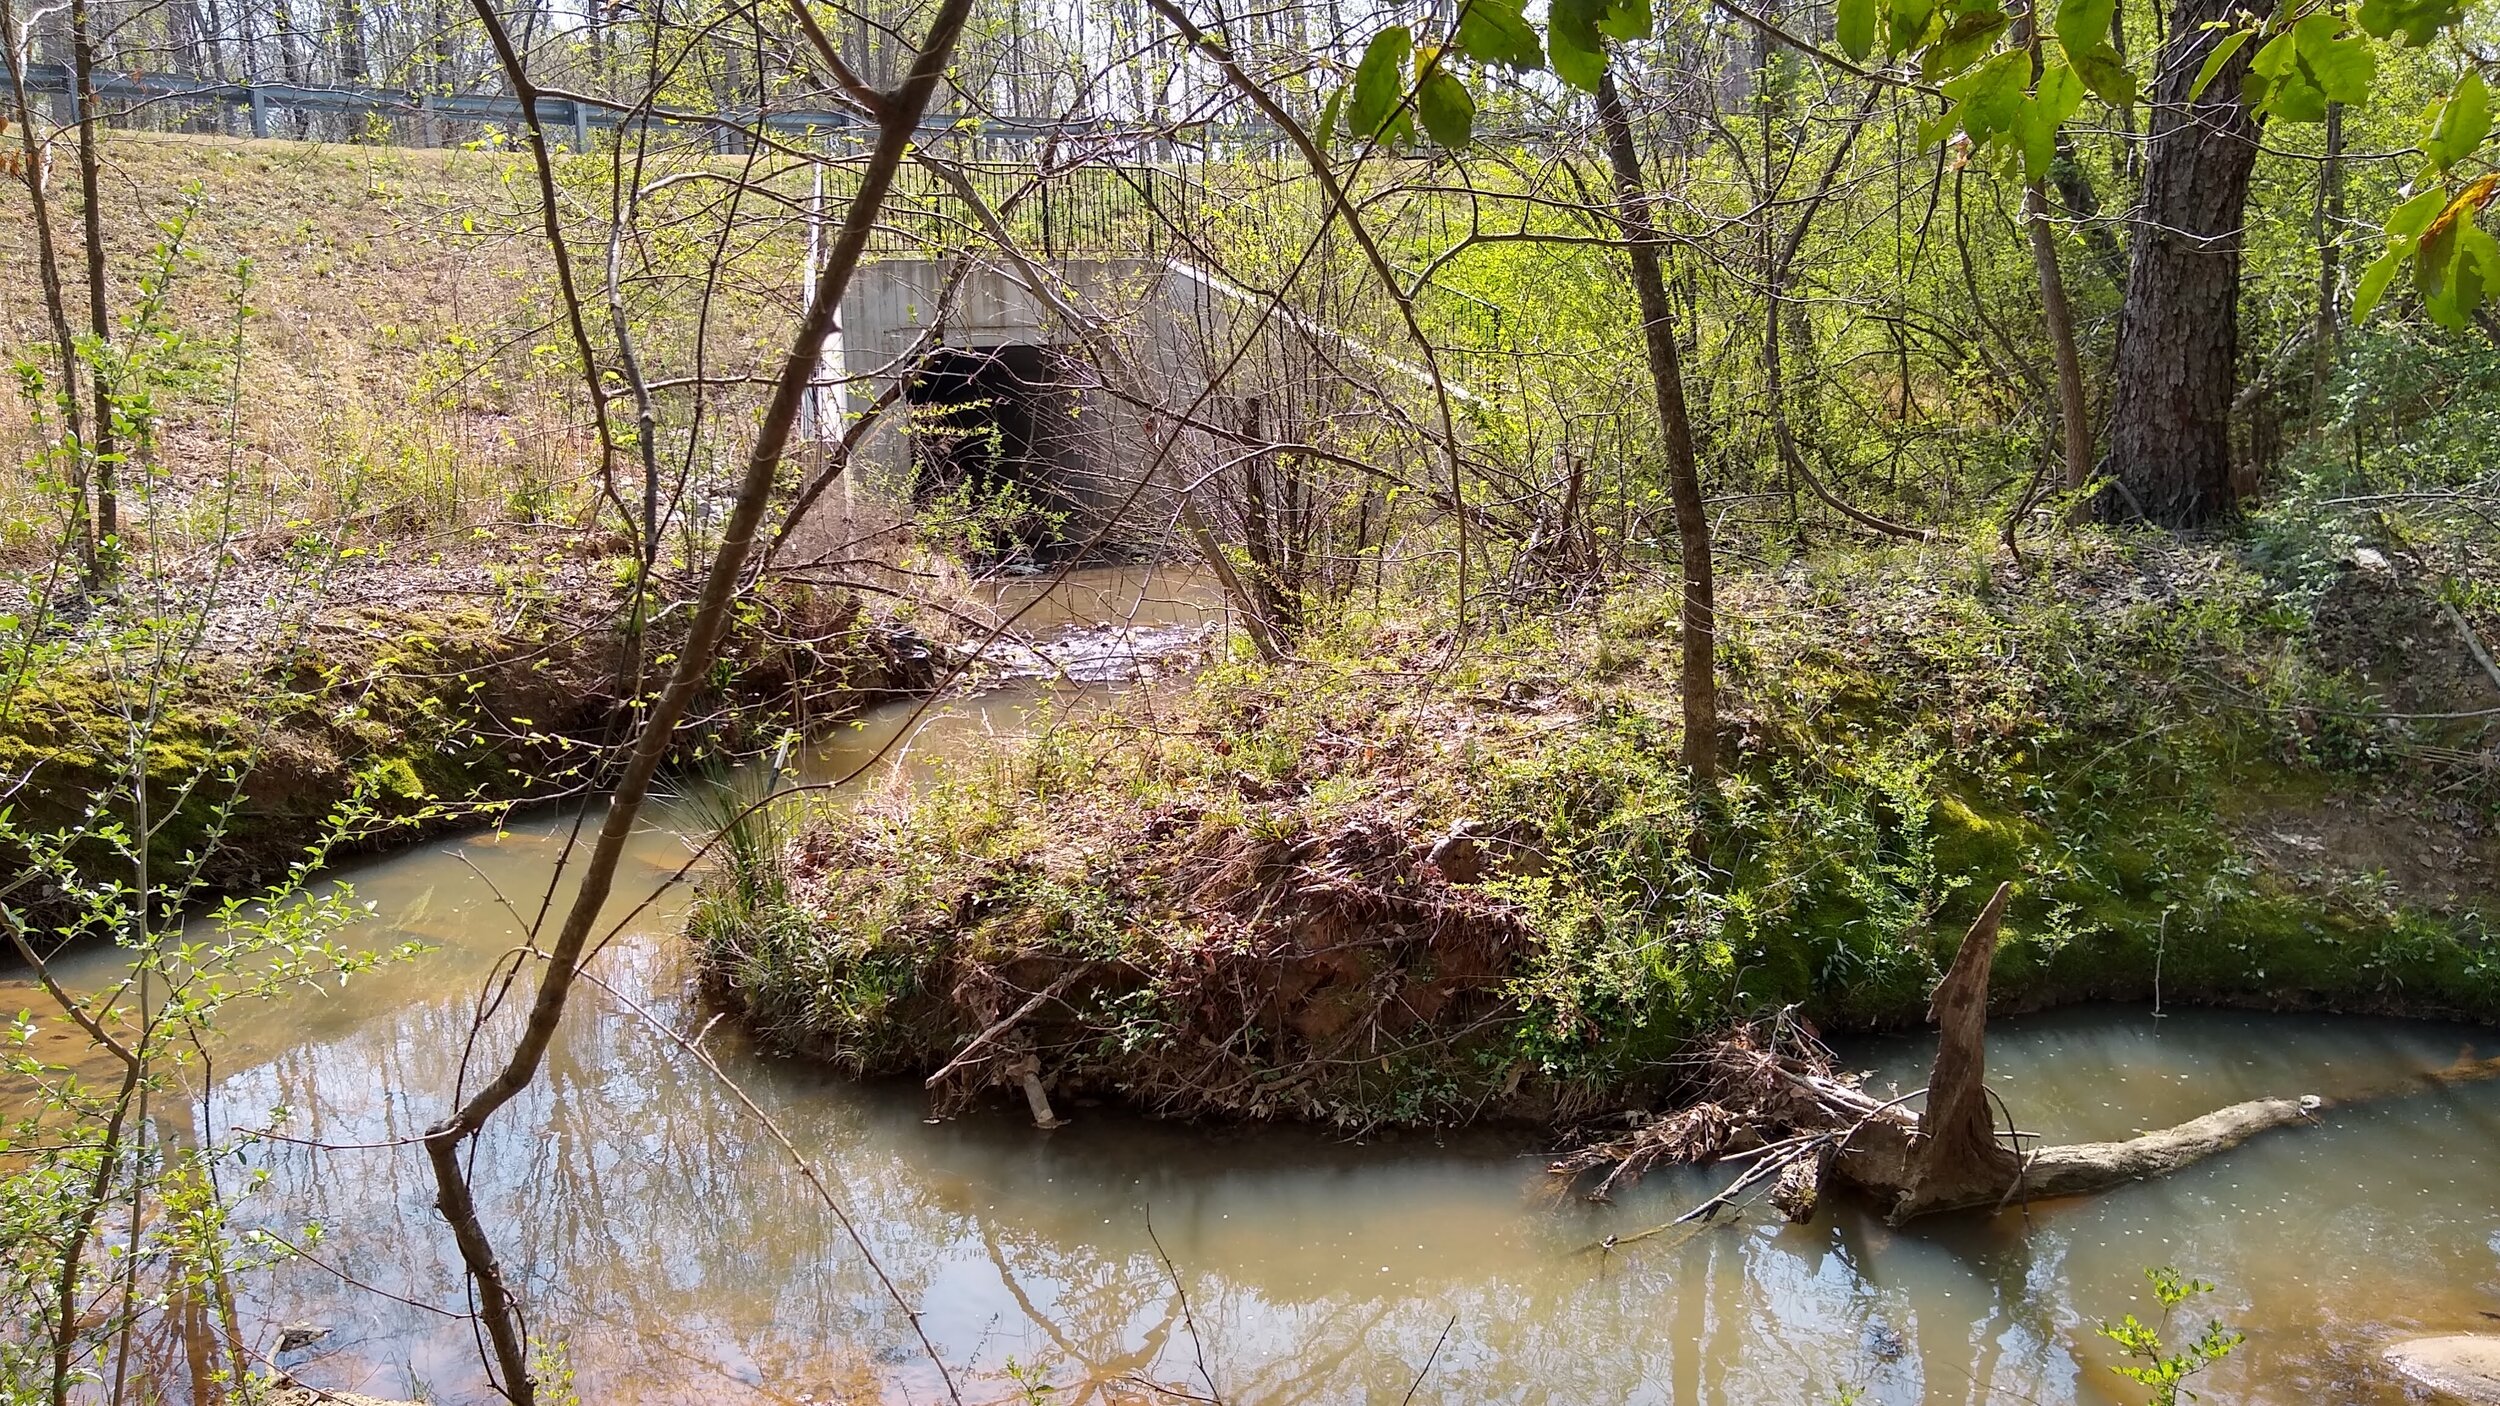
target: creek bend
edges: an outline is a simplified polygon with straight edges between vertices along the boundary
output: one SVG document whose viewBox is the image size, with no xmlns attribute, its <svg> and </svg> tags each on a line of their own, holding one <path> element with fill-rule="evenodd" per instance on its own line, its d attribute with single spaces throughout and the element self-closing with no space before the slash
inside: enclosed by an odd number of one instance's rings
<svg viewBox="0 0 2500 1406">
<path fill-rule="evenodd" d="M 1158 1240 L 1182 1282 L 1216 1392 L 1230 1402 L 1729 1402 L 1985 1402 L 2136 1401 L 2095 1325 L 2153 1311 L 2140 1273 L 2166 1263 L 2221 1286 L 2199 1305 L 2250 1336 L 2201 1386 L 2212 1399 L 2249 1403 L 2406 1401 L 2378 1352 L 2398 1338 L 2486 1328 L 2500 1279 L 2500 1084 L 2461 1085 L 2337 1111 L 2323 1126 L 2274 1135 L 2168 1180 L 1990 1219 L 1950 1218 L 1900 1232 L 1843 1203 L 1794 1228 L 1757 1209 L 1741 1222 L 1603 1251 L 1599 1243 L 1667 1221 L 1714 1190 L 1724 1173 L 1664 1170 L 1604 1207 L 1553 1194 L 1536 1137 L 1496 1131 L 1344 1141 L 1305 1129 L 1180 1127 L 1079 1106 L 1069 1127 L 1045 1134 L 1002 1106 L 931 1125 L 916 1087 L 860 1084 L 749 1050 L 725 1021 L 706 1044 L 816 1164 L 974 1402 L 1016 1398 L 1018 1372 L 1059 1387 L 1058 1401 L 1159 1399 L 1140 1379 L 1208 1392 Z M 787 1160 L 716 1078 L 614 995 L 583 989 L 542 1077 L 478 1142 L 473 1181 L 541 1337 L 566 1343 L 583 1400 L 607 1402 L 931 1401 L 944 1395 L 901 1313 Z M 413 937 L 434 950 L 325 996 L 299 996 L 239 1027 L 221 1053 L 208 1117 L 254 1127 L 283 1105 L 291 1138 L 253 1152 L 270 1177 L 240 1218 L 288 1235 L 318 1222 L 320 1260 L 380 1294 L 301 1261 L 251 1278 L 248 1332 L 304 1321 L 331 1331 L 288 1365 L 316 1386 L 450 1402 L 489 1401 L 468 1325 L 397 1300 L 459 1308 L 465 1288 L 414 1137 L 448 1105 L 479 984 L 546 886 L 572 818 L 544 812 L 339 871 L 377 915 L 354 939 L 376 948 Z M 1991 1033 L 1989 1078 L 2029 1129 L 2056 1141 L 2122 1137 L 2244 1098 L 2371 1086 L 2441 1067 L 2488 1031 L 2368 1019 L 2098 1007 L 2000 1023 Z M 1061 679 L 869 713 L 813 749 L 805 774 L 838 778 L 896 741 L 861 786 L 906 785 L 933 760 L 1084 708 L 1100 688 Z M 705 1025 L 678 935 L 688 891 L 680 885 L 645 910 L 595 961 L 600 980 L 679 1032 Z M 1040 630 L 1117 618 L 1134 630 L 1196 627 L 1221 616 L 1203 582 L 1163 589 L 1146 572 L 1093 572 L 1055 589 L 1024 620 Z M 655 806 L 619 880 L 619 912 L 686 861 L 693 808 Z M 1932 1043 L 1907 1037 L 1843 1047 L 1846 1061 L 1913 1088 Z"/>
</svg>

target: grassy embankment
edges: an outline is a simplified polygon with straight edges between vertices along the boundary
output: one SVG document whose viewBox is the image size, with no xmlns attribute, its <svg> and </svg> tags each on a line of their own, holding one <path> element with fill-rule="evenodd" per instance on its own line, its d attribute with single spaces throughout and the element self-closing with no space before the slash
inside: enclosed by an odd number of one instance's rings
<svg viewBox="0 0 2500 1406">
<path fill-rule="evenodd" d="M 1440 668 L 1441 638 L 1391 621 L 1272 669 L 1240 665 L 974 766 L 915 796 L 813 818 L 781 861 L 716 878 L 694 925 L 712 985 L 772 1041 L 867 1073 L 930 1073 L 981 1041 L 942 1085 L 958 1097 L 1038 1071 L 1056 1093 L 1119 1097 L 1168 1114 L 1447 1123 L 1490 1113 L 1556 1119 L 1670 1092 L 1678 1051 L 1734 1022 L 1786 1006 L 1839 1028 L 1918 1021 L 1941 958 L 1998 880 L 2017 881 L 1994 991 L 2008 1009 L 2110 996 L 2500 1017 L 2485 722 L 2386 716 L 2490 707 L 2492 686 L 2424 596 L 2351 568 L 2309 593 L 2262 580 L 2234 550 L 2089 534 L 2020 569 L 1954 545 L 1824 556 L 1733 579 L 1723 592 L 1728 774 L 1700 856 L 1685 843 L 1693 800 L 1678 766 L 1672 595 L 1636 588 L 1591 614 L 1522 622 Z"/>
<path fill-rule="evenodd" d="M 82 590 L 67 551 L 71 507 L 38 398 L 9 394 L 0 428 L 0 806 L 18 837 L 85 827 L 76 852 L 98 878 L 134 873 L 111 824 L 134 825 L 133 777 L 146 773 L 156 880 L 234 890 L 278 875 L 342 812 L 368 845 L 458 818 L 478 803 L 556 794 L 594 784 L 599 742 L 619 735 L 683 631 L 684 564 L 702 559 L 700 472 L 661 559 L 648 628 L 630 626 L 626 542 L 598 518 L 597 447 L 554 307 L 524 163 L 506 154 L 114 135 L 105 149 L 110 304 L 125 319 L 161 289 L 163 313 L 123 336 L 138 351 L 151 431 L 123 467 L 121 567 L 109 592 Z M 849 710 L 866 692 L 913 684 L 916 669 L 848 595 L 786 586 L 763 594 L 743 619 L 688 748 L 742 742 Z M 714 365 L 738 365 L 770 341 L 786 285 L 776 247 L 722 280 L 704 325 L 675 307 L 686 295 L 664 276 L 628 287 L 651 357 L 683 352 L 689 326 L 707 325 Z M 54 371 L 26 192 L 0 182 L 0 329 L 27 367 Z M 73 317 L 86 309 L 74 179 L 52 184 Z M 735 435 L 742 402 L 726 396 L 712 422 Z M 672 439 L 668 456 L 711 462 Z"/>
</svg>

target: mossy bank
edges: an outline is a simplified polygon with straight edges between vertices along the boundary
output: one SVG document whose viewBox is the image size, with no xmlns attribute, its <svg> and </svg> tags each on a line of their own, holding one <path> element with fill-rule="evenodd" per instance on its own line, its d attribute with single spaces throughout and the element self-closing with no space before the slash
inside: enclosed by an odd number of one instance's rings
<svg viewBox="0 0 2500 1406">
<path fill-rule="evenodd" d="M 708 984 L 770 1041 L 866 1074 L 935 1074 L 942 1099 L 1038 1079 L 1053 1096 L 1114 1098 L 1175 1115 L 1442 1123 L 1494 1115 L 1557 1119 L 1670 1094 L 1680 1052 L 1738 1021 L 1791 1006 L 1828 1029 L 1916 1022 L 1942 956 L 1998 880 L 2017 882 L 1994 990 L 2008 1008 L 2115 997 L 2500 1017 L 2486 721 L 2395 716 L 2492 685 L 2454 639 L 2411 627 L 2437 604 L 2360 566 L 2307 596 L 2273 589 L 2227 549 L 2088 534 L 2021 565 L 1951 545 L 1828 555 L 1733 580 L 1722 599 L 1726 778 L 1700 805 L 1678 763 L 1674 598 L 1663 588 L 1620 591 L 1598 612 L 1527 616 L 1455 655 L 1427 623 L 1377 622 L 1282 666 L 1221 666 L 1176 695 L 1145 696 L 883 804 L 810 816 L 776 861 L 742 864 L 712 881 L 692 923 Z"/>
<path fill-rule="evenodd" d="M 127 581 L 108 597 L 65 591 L 0 611 L 0 851 L 18 875 L 6 902 L 43 921 L 112 909 L 67 893 L 80 885 L 153 887 L 169 905 L 254 890 L 312 862 L 487 819 L 513 803 L 598 793 L 642 703 L 664 683 L 690 616 L 665 584 L 636 607 L 632 566 L 572 542 L 526 557 L 492 549 L 406 560 L 368 550 L 301 570 L 283 560 L 230 561 L 213 577 Z M 866 614 L 851 594 L 777 584 L 750 595 L 677 747 L 677 764 L 696 767 L 851 713 L 870 700 L 929 686 L 934 667 L 916 638 Z"/>
</svg>

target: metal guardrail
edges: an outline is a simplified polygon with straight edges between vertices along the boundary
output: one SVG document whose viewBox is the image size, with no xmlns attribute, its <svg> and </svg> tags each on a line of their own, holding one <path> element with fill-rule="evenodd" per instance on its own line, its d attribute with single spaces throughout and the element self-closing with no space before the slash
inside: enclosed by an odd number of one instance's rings
<svg viewBox="0 0 2500 1406">
<path fill-rule="evenodd" d="M 942 118 L 922 124 L 927 146 L 944 140 L 964 146 L 962 174 L 992 208 L 1006 210 L 1013 234 L 1048 257 L 1098 252 L 1134 255 L 1158 249 L 1167 241 L 1165 223 L 1201 215 L 1209 193 L 1190 176 L 1169 131 L 1113 122 L 1040 123 Z M 297 113 L 500 125 L 515 131 L 526 121 L 517 98 L 486 94 L 425 94 L 383 87 L 222 81 L 183 74 L 96 71 L 90 78 L 98 105 L 122 116 L 155 105 L 201 104 L 248 110 L 254 137 L 290 136 L 282 116 Z M 710 113 L 646 109 L 571 93 L 547 93 L 538 102 L 541 125 L 559 138 L 569 129 L 575 151 L 589 151 L 595 134 L 643 123 L 712 129 L 731 141 L 758 129 L 804 138 L 864 135 L 871 129 L 857 114 L 837 109 L 798 108 Z M 900 174 L 874 249 L 881 253 L 924 253 L 962 243 L 974 225 L 953 189 L 907 168 Z M 36 63 L 24 72 L 29 93 L 78 98 L 74 72 L 65 64 Z M 1213 142 L 1259 142 L 1258 132 L 1209 126 L 1191 132 Z M 1046 177 L 1035 169 L 1033 146 L 1054 139 L 1073 150 L 1055 154 Z"/>
<path fill-rule="evenodd" d="M 486 94 L 434 94 L 362 85 L 308 85 L 263 81 L 227 82 L 183 74 L 96 71 L 90 80 L 98 100 L 132 107 L 169 102 L 204 103 L 249 110 L 254 137 L 271 137 L 270 114 L 276 110 L 351 116 L 367 115 L 521 126 L 525 119 L 521 104 L 514 97 Z M 649 108 L 585 95 L 549 93 L 538 104 L 542 125 L 572 131 L 577 148 L 587 149 L 591 133 L 646 122 L 822 136 L 870 130 L 857 113 L 835 108 L 739 109 L 705 112 Z M 1039 122 L 995 117 L 931 119 L 920 124 L 929 137 L 954 136 L 1009 142 L 1085 140 L 1147 142 L 1170 140 L 1166 130 L 1108 120 Z M 33 63 L 26 66 L 26 83 L 31 92 L 78 98 L 74 72 L 67 64 Z M 1205 134 L 1228 141 L 1271 141 L 1275 135 L 1250 129 L 1209 128 Z"/>
</svg>

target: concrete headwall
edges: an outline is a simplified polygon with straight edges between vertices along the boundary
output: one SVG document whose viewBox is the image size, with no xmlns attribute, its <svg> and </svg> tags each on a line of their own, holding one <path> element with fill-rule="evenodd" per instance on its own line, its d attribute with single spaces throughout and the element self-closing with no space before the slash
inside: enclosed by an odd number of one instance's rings
<svg viewBox="0 0 2500 1406">
<path fill-rule="evenodd" d="M 1052 264 L 1053 295 L 1083 312 L 1087 326 L 1076 326 L 1027 288 L 1017 272 L 981 263 L 928 259 L 883 260 L 861 268 L 842 307 L 840 363 L 841 403 L 851 420 L 890 400 L 853 460 L 854 491 L 899 507 L 910 505 L 917 476 L 932 455 L 928 416 L 909 414 L 912 379 L 939 347 L 983 351 L 1022 346 L 1046 348 L 1067 381 L 1036 400 L 1044 444 L 1021 463 L 1024 488 L 1070 517 L 1067 536 L 1082 542 L 1108 527 L 1108 545 L 1125 550 L 1153 549 L 1169 535 L 1184 465 L 1153 461 L 1148 413 L 1112 388 L 1125 384 L 1112 359 L 1154 382 L 1154 398 L 1185 403 L 1195 397 L 1195 348 L 1208 311 L 1204 285 L 1177 274 L 1162 260 L 1077 257 Z"/>
</svg>

